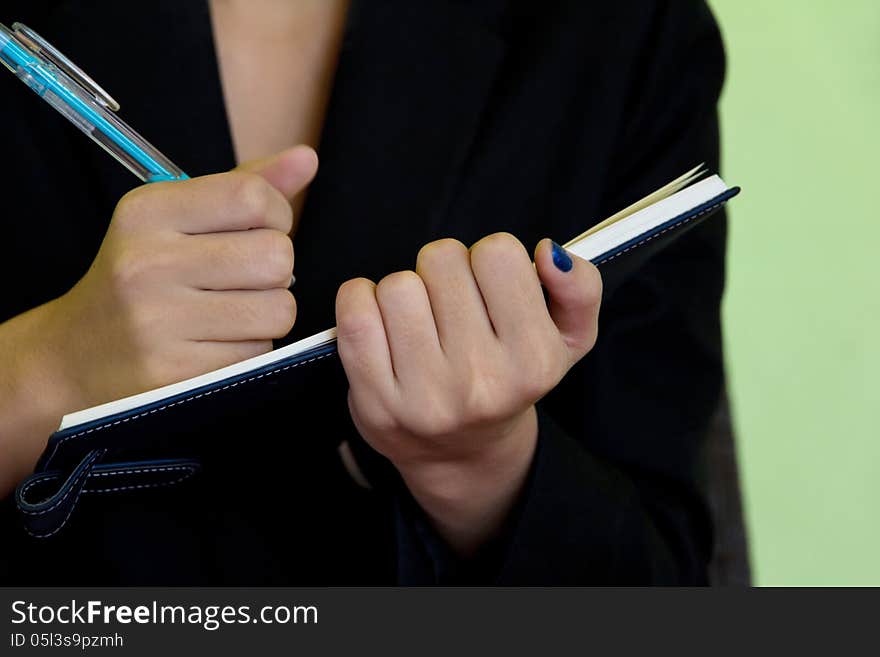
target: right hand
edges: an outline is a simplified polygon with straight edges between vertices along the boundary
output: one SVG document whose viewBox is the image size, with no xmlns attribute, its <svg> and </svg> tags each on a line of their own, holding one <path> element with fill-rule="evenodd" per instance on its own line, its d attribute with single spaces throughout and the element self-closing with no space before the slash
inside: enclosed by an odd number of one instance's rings
<svg viewBox="0 0 880 657">
<path fill-rule="evenodd" d="M 317 156 L 309 147 L 294 147 L 264 161 L 244 165 L 230 172 L 181 181 L 144 185 L 127 194 L 118 204 L 99 253 L 85 276 L 67 293 L 45 307 L 56 337 L 63 342 L 57 352 L 62 374 L 75 392 L 68 402 L 72 410 L 109 401 L 194 376 L 271 350 L 273 339 L 285 336 L 294 324 L 297 306 L 289 289 L 295 259 L 290 235 L 293 224 L 291 200 L 312 180 L 317 168 Z"/>
</svg>

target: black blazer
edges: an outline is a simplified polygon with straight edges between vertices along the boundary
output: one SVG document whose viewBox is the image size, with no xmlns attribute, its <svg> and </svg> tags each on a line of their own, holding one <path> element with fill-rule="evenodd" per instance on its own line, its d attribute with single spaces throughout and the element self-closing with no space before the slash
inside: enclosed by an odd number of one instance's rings
<svg viewBox="0 0 880 657">
<path fill-rule="evenodd" d="M 524 493 L 502 536 L 472 563 L 460 563 L 449 554 L 387 464 L 366 450 L 347 414 L 344 378 L 301 396 L 268 402 L 262 412 L 214 426 L 202 476 L 188 487 L 160 494 L 89 500 L 67 531 L 48 541 L 32 541 L 21 532 L 8 499 L 3 505 L 0 573 L 8 582 L 108 584 L 358 584 L 488 582 L 507 584 L 622 583 L 704 583 L 713 537 L 700 481 L 701 446 L 722 382 L 719 310 L 723 284 L 725 221 L 718 215 L 605 291 L 598 344 L 540 404 L 539 446 Z M 337 285 L 354 276 L 378 277 L 412 267 L 419 246 L 448 235 L 469 243 L 495 231 L 511 231 L 530 249 L 545 235 L 562 242 L 699 163 L 718 167 L 717 103 L 725 62 L 717 26 L 702 1 L 618 0 L 611 2 L 500 0 L 361 0 L 353 5 L 319 151 L 321 163 L 295 238 L 298 318 L 291 340 L 331 326 Z M 233 168 L 234 162 L 205 1 L 138 3 L 17 0 L 5 3 L 3 21 L 22 20 L 51 40 L 122 102 L 122 116 L 192 176 Z M 5 230 L 0 249 L 0 321 L 64 293 L 89 267 L 119 197 L 138 182 L 8 74 L 0 78 L 0 123 L 4 128 L 4 159 L 21 165 L 0 177 Z M 375 486 L 370 492 L 357 486 L 342 467 L 336 448 L 344 440 L 354 443 Z"/>
</svg>

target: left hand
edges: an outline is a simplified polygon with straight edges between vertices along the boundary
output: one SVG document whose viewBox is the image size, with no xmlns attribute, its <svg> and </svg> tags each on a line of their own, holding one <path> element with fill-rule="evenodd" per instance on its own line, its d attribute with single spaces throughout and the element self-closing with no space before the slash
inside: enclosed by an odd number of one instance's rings
<svg viewBox="0 0 880 657">
<path fill-rule="evenodd" d="M 349 406 L 355 426 L 366 441 L 396 466 L 413 495 L 451 546 L 462 554 L 471 554 L 500 528 L 526 479 L 537 441 L 537 416 L 534 406 L 595 344 L 602 283 L 594 265 L 554 247 L 548 238 L 536 248 L 534 267 L 523 245 L 510 234 L 500 233 L 482 239 L 469 250 L 458 241 L 447 239 L 429 243 L 418 254 L 416 271 L 395 272 L 376 284 L 366 279 L 349 280 L 339 289 L 336 306 L 339 353 L 350 384 Z M 542 282 L 550 294 L 549 308 L 541 292 Z"/>
</svg>

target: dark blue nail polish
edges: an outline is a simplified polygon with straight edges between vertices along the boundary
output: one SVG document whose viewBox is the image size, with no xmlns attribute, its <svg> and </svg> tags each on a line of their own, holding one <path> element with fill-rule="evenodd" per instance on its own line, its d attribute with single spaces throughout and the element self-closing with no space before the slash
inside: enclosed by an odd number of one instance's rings
<svg viewBox="0 0 880 657">
<path fill-rule="evenodd" d="M 573 261 L 564 248 L 552 240 L 552 257 L 554 265 L 560 270 L 564 272 L 567 272 L 571 270 L 573 266 Z"/>
</svg>

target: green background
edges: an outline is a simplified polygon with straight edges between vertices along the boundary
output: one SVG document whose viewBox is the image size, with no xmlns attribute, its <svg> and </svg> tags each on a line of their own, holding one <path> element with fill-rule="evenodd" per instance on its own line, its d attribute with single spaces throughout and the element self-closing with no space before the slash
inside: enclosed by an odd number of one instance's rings
<svg viewBox="0 0 880 657">
<path fill-rule="evenodd" d="M 728 367 L 755 581 L 764 585 L 880 584 L 880 346 L 880 300 L 877 269 L 880 250 L 880 166 L 880 3 L 876 0 L 709 0 L 726 40 L 729 76 L 722 101 L 723 173 L 727 183 L 741 185 L 744 191 L 732 204 L 727 296 L 724 311 Z"/>
</svg>

